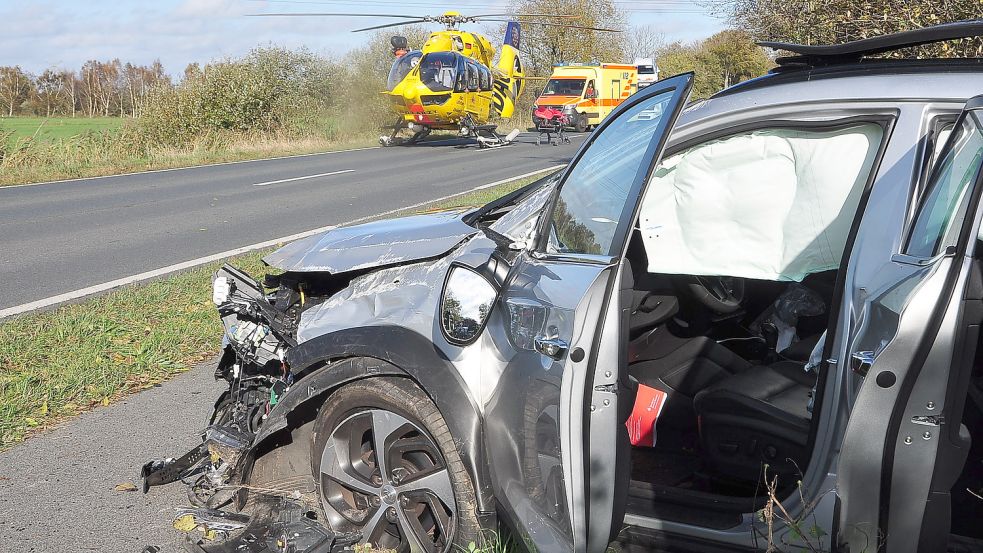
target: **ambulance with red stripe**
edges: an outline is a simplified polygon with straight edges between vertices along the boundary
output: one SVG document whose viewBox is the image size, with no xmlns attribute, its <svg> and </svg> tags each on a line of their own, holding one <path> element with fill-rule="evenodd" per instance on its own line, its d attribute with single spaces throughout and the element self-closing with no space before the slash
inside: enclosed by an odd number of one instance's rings
<svg viewBox="0 0 983 553">
<path fill-rule="evenodd" d="M 575 64 L 555 66 L 552 74 L 533 106 L 533 114 L 539 107 L 548 107 L 561 111 L 569 117 L 570 124 L 576 131 L 581 132 L 597 125 L 616 107 L 638 89 L 638 66 L 627 64 L 602 63 L 598 65 L 587 65 Z M 540 122 L 534 117 L 534 122 L 538 127 Z"/>
</svg>

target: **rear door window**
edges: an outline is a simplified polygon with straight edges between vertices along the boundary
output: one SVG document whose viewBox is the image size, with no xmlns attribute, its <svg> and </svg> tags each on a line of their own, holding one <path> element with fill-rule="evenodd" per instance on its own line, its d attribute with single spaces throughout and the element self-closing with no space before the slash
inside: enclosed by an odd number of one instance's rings
<svg viewBox="0 0 983 553">
<path fill-rule="evenodd" d="M 968 111 L 953 131 L 941 157 L 936 164 L 912 224 L 904 253 L 916 257 L 929 258 L 942 253 L 946 246 L 955 245 L 968 203 L 969 192 L 979 176 L 983 154 L 983 136 L 979 114 L 975 111 Z"/>
</svg>

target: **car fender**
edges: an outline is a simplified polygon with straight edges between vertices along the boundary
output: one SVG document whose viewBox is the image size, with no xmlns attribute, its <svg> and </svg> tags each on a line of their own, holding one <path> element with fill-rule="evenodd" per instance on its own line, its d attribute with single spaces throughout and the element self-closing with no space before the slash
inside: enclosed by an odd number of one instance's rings
<svg viewBox="0 0 983 553">
<path fill-rule="evenodd" d="M 301 376 L 271 411 L 255 439 L 252 448 L 255 452 L 270 437 L 290 427 L 290 413 L 314 400 L 323 403 L 330 400 L 330 394 L 345 384 L 360 379 L 386 375 L 407 377 L 415 381 L 433 400 L 455 438 L 461 458 L 475 486 L 479 511 L 494 512 L 494 502 L 484 454 L 480 411 L 454 366 L 427 337 L 407 328 L 395 326 L 369 326 L 342 330 L 315 337 L 289 350 L 285 359 L 293 372 Z"/>
</svg>

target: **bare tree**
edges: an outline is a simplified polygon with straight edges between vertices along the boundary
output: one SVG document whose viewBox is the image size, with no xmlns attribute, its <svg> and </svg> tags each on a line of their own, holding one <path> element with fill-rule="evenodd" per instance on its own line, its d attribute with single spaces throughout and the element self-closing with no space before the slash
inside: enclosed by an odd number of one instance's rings
<svg viewBox="0 0 983 553">
<path fill-rule="evenodd" d="M 622 55 L 622 38 L 619 34 L 581 29 L 529 24 L 523 27 L 523 49 L 527 54 L 526 58 L 527 72 L 530 66 L 534 74 L 549 75 L 554 64 L 568 62 L 619 61 Z M 513 12 L 520 15 L 524 13 L 573 14 L 579 16 L 571 21 L 571 25 L 606 28 L 622 31 L 626 28 L 626 13 L 611 0 L 596 0 L 588 2 L 584 0 L 514 0 L 511 7 Z"/>
<path fill-rule="evenodd" d="M 66 95 L 72 118 L 76 117 L 79 97 L 79 81 L 74 71 L 67 70 L 63 70 L 58 73 L 58 76 L 62 82 L 62 87 Z"/>
<path fill-rule="evenodd" d="M 58 73 L 52 69 L 46 69 L 35 81 L 37 104 L 36 110 L 43 108 L 45 117 L 50 117 L 60 108 L 64 98 L 63 82 Z"/>
<path fill-rule="evenodd" d="M 0 100 L 6 108 L 7 115 L 11 117 L 24 101 L 28 99 L 31 93 L 33 84 L 29 75 L 18 66 L 6 66 L 0 68 Z"/>
<path fill-rule="evenodd" d="M 638 58 L 656 58 L 659 51 L 667 46 L 665 34 L 652 25 L 643 25 L 641 26 L 630 26 L 627 31 L 623 35 L 622 39 L 624 58 L 629 63 Z"/>
</svg>

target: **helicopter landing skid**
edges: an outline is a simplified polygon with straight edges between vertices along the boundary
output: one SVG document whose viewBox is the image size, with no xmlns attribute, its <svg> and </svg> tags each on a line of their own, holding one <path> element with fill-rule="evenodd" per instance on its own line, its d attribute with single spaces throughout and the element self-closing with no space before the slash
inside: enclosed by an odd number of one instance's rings
<svg viewBox="0 0 983 553">
<path fill-rule="evenodd" d="M 421 130 L 417 131 L 408 139 L 398 136 L 399 132 L 403 129 L 408 127 L 403 125 L 401 119 L 393 126 L 393 130 L 391 134 L 387 136 L 380 136 L 379 140 L 380 144 L 384 147 L 402 145 L 410 145 L 416 143 L 430 134 L 431 130 L 429 127 L 423 127 Z"/>
</svg>

